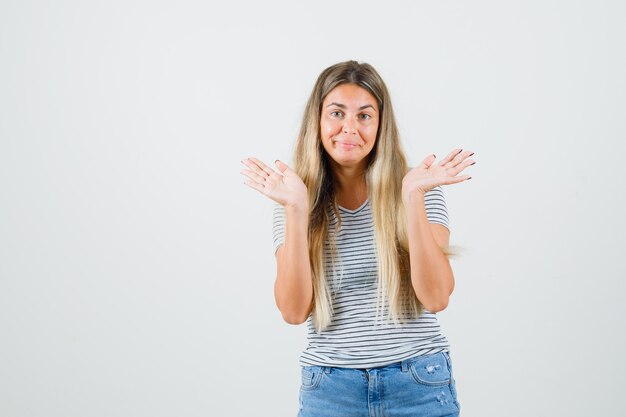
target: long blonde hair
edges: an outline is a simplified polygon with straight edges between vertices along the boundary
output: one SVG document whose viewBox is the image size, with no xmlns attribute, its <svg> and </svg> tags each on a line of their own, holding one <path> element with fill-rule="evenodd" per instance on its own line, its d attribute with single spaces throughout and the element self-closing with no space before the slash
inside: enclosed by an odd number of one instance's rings
<svg viewBox="0 0 626 417">
<path fill-rule="evenodd" d="M 331 90 L 341 84 L 355 84 L 367 90 L 377 100 L 380 116 L 377 136 L 373 149 L 369 155 L 365 175 L 373 219 L 378 266 L 378 282 L 377 317 L 386 300 L 389 306 L 387 317 L 397 323 L 421 315 L 422 307 L 413 290 L 410 273 L 408 240 L 404 207 L 401 196 L 402 179 L 408 171 L 407 162 L 401 147 L 399 135 L 387 87 L 378 73 L 370 64 L 347 61 L 326 68 L 318 78 L 305 108 L 301 127 L 294 151 L 294 169 L 307 187 L 310 204 L 310 213 L 308 234 L 309 252 L 314 297 L 313 304 L 313 323 L 318 333 L 327 328 L 332 319 L 333 311 L 324 256 L 325 241 L 329 240 L 332 269 L 338 259 L 334 236 L 329 229 L 330 216 L 327 208 L 332 207 L 336 218 L 340 222 L 335 196 L 335 187 L 328 156 L 323 147 L 320 134 L 320 119 L 323 100 Z M 338 230 L 339 222 L 333 229 Z"/>
</svg>

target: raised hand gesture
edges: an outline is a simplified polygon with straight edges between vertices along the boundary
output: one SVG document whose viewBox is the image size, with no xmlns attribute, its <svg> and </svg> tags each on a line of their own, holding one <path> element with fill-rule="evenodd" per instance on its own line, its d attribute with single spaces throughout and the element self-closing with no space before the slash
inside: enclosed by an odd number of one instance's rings
<svg viewBox="0 0 626 417">
<path fill-rule="evenodd" d="M 472 178 L 468 175 L 456 176 L 462 171 L 469 166 L 475 163 L 473 160 L 467 158 L 475 154 L 471 151 L 462 152 L 462 148 L 453 151 L 440 162 L 434 163 L 437 156 L 431 155 L 425 158 L 420 165 L 410 170 L 403 179 L 402 186 L 402 195 L 404 199 L 408 198 L 411 194 L 416 192 L 423 194 L 437 186 L 442 185 L 455 184 Z"/>
<path fill-rule="evenodd" d="M 240 172 L 248 178 L 243 183 L 245 184 L 287 208 L 292 207 L 308 210 L 308 198 L 307 187 L 298 175 L 285 164 L 278 160 L 275 162 L 279 171 L 278 173 L 258 159 L 252 157 L 240 161 L 249 168 Z"/>
</svg>

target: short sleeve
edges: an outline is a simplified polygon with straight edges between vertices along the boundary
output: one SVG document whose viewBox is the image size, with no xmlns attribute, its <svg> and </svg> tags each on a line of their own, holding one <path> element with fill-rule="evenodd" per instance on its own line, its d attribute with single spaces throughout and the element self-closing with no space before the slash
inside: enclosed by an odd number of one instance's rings
<svg viewBox="0 0 626 417">
<path fill-rule="evenodd" d="M 424 203 L 428 221 L 431 223 L 441 224 L 450 230 L 449 219 L 445 200 L 442 187 L 441 186 L 437 186 L 425 193 L 425 198 Z"/>
<path fill-rule="evenodd" d="M 285 210 L 283 206 L 277 203 L 273 207 L 273 223 L 272 230 L 273 234 L 274 254 L 275 254 L 279 247 L 284 244 L 285 236 Z"/>
</svg>

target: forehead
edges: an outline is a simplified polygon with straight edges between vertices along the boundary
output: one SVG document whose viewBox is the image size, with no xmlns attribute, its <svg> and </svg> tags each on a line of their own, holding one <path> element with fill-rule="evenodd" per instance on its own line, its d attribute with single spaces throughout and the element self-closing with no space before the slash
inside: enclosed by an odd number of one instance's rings
<svg viewBox="0 0 626 417">
<path fill-rule="evenodd" d="M 377 102 L 374 96 L 364 88 L 355 84 L 340 84 L 328 93 L 324 100 L 324 105 L 334 102 L 349 106 L 360 107 L 367 104 L 370 104 L 378 110 Z"/>
</svg>

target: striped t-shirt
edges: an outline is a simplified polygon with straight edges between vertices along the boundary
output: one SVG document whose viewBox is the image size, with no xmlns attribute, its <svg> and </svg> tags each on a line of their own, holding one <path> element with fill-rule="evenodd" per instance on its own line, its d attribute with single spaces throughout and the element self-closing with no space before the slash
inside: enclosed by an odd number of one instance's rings
<svg viewBox="0 0 626 417">
<path fill-rule="evenodd" d="M 373 221 L 369 199 L 354 211 L 338 206 L 342 224 L 335 238 L 341 265 L 335 265 L 335 273 L 331 272 L 330 260 L 326 257 L 326 268 L 334 311 L 334 315 L 328 328 L 319 334 L 314 329 L 311 313 L 307 320 L 307 346 L 300 356 L 300 366 L 312 365 L 351 368 L 370 368 L 383 366 L 419 355 L 432 354 L 449 350 L 449 343 L 442 333 L 435 314 L 424 309 L 420 317 L 396 326 L 393 322 L 384 320 L 388 305 L 386 301 L 379 317 L 384 321 L 376 323 L 376 304 L 378 283 L 375 250 Z M 438 186 L 425 194 L 425 205 L 428 221 L 450 227 L 442 188 Z M 283 205 L 275 204 L 273 211 L 273 238 L 275 251 L 284 243 L 285 231 L 285 211 Z M 331 229 L 337 222 L 333 211 L 329 206 L 330 224 Z M 327 240 L 325 254 L 330 254 L 330 248 Z"/>
</svg>

